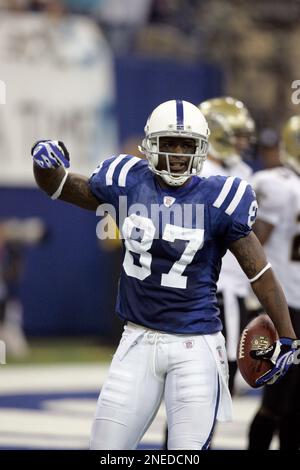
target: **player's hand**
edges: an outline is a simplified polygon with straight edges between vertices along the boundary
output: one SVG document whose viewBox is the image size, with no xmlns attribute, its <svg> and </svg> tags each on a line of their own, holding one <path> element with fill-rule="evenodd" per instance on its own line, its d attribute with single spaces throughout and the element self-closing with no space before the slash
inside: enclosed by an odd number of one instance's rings
<svg viewBox="0 0 300 470">
<path fill-rule="evenodd" d="M 297 341 L 293 339 L 284 337 L 280 337 L 277 341 L 267 348 L 262 350 L 254 350 L 250 352 L 252 358 L 259 360 L 263 359 L 267 359 L 271 361 L 274 365 L 272 369 L 264 374 L 256 380 L 256 384 L 259 386 L 266 384 L 273 384 L 284 376 L 292 364 L 294 357 L 294 353 L 297 349 Z"/>
<path fill-rule="evenodd" d="M 31 154 L 35 163 L 44 169 L 50 169 L 57 168 L 61 166 L 68 168 L 70 165 L 69 153 L 65 146 L 63 142 L 59 141 L 49 140 L 41 140 L 36 142 L 33 146 L 31 150 Z"/>
</svg>

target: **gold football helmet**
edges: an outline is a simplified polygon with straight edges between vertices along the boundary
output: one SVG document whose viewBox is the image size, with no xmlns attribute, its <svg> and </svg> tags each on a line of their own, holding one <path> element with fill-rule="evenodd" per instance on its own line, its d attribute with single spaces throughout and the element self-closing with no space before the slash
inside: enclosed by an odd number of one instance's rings
<svg viewBox="0 0 300 470">
<path fill-rule="evenodd" d="M 285 164 L 289 166 L 300 175 L 300 115 L 295 115 L 288 120 L 283 127 L 281 137 L 281 153 L 280 157 L 283 164 Z"/>
<path fill-rule="evenodd" d="M 232 97 L 218 97 L 203 102 L 199 104 L 199 108 L 204 115 L 208 123 L 211 132 L 209 140 L 209 153 L 215 158 L 230 165 L 235 163 L 240 160 L 240 152 L 252 142 L 254 138 L 255 128 L 254 122 L 248 110 L 242 102 Z"/>
</svg>

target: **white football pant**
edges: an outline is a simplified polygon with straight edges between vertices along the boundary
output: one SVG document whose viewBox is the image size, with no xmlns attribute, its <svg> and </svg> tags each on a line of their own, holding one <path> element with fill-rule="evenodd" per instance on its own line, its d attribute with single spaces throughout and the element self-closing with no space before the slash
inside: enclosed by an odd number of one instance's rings
<svg viewBox="0 0 300 470">
<path fill-rule="evenodd" d="M 168 449 L 204 449 L 208 446 L 216 418 L 220 396 L 220 379 L 216 361 L 203 335 L 177 335 L 160 332 L 129 323 L 125 328 L 119 345 L 111 364 L 108 377 L 101 391 L 92 428 L 90 445 L 91 449 L 121 450 L 135 449 L 155 417 L 163 398 L 165 402 L 168 424 Z M 220 332 L 210 336 L 221 336 L 222 351 L 217 347 L 219 355 L 227 362 L 223 337 Z"/>
</svg>

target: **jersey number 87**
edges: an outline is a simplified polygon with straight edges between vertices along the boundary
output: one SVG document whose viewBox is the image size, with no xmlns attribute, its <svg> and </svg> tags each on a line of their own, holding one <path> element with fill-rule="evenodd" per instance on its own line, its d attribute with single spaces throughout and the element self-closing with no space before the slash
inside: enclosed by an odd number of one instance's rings
<svg viewBox="0 0 300 470">
<path fill-rule="evenodd" d="M 155 235 L 156 229 L 151 219 L 134 214 L 124 220 L 122 231 L 125 241 L 126 252 L 123 264 L 124 269 L 127 275 L 142 280 L 151 275 L 151 267 L 152 257 L 150 251 Z M 160 284 L 163 286 L 185 289 L 187 286 L 187 276 L 182 275 L 187 266 L 192 262 L 196 252 L 202 248 L 204 241 L 204 229 L 197 229 L 187 228 L 169 224 L 166 224 L 162 237 L 162 239 L 169 242 L 173 242 L 177 239 L 188 241 L 188 242 L 180 258 L 173 264 L 168 273 L 161 274 L 161 280 Z M 140 241 L 134 240 L 130 238 L 134 229 L 139 229 L 143 231 L 143 235 Z M 132 252 L 140 255 L 139 262 L 141 266 L 134 265 L 134 260 Z"/>
</svg>

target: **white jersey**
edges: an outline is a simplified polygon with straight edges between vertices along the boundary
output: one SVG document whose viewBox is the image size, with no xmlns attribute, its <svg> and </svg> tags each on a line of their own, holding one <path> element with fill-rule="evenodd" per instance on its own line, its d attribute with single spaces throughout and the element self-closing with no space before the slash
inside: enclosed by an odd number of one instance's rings
<svg viewBox="0 0 300 470">
<path fill-rule="evenodd" d="M 268 240 L 264 246 L 265 251 L 270 262 L 283 287 L 287 300 L 289 306 L 300 309 L 300 177 L 295 174 L 292 170 L 284 167 L 279 167 L 269 170 L 261 171 L 255 174 L 252 180 L 253 187 L 257 193 L 259 206 L 258 213 L 258 219 L 272 224 L 274 228 Z"/>
<path fill-rule="evenodd" d="M 247 278 L 233 254 L 228 250 L 222 261 L 222 267 L 218 283 L 218 290 L 224 293 L 227 291 L 231 291 L 235 296 L 242 297 L 247 297 L 249 290 L 249 282 Z M 245 163 L 241 161 L 230 167 L 224 167 L 216 162 L 208 159 L 204 164 L 201 176 L 208 177 L 212 175 L 233 176 L 237 176 L 245 180 L 249 181 L 252 174 L 251 168 Z"/>
</svg>

